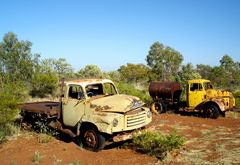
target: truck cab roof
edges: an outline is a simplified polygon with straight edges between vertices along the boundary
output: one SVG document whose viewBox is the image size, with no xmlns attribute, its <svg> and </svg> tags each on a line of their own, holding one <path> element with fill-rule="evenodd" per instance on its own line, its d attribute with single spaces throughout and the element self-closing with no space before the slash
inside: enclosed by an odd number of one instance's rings
<svg viewBox="0 0 240 165">
<path fill-rule="evenodd" d="M 210 82 L 210 80 L 204 79 L 191 79 L 193 80 L 188 80 L 188 83 L 199 83 L 206 82 Z"/>
<path fill-rule="evenodd" d="M 84 86 L 93 84 L 102 83 L 100 84 L 106 83 L 110 83 L 114 84 L 113 83 L 111 80 L 107 79 L 76 79 L 74 80 L 66 81 L 65 84 L 67 85 L 72 84 Z"/>
</svg>

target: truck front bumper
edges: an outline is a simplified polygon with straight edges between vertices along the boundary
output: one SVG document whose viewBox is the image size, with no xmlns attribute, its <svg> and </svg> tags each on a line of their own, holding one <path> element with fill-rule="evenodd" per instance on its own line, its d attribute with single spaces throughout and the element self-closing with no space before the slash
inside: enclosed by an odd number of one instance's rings
<svg viewBox="0 0 240 165">
<path fill-rule="evenodd" d="M 120 133 L 114 136 L 113 136 L 112 140 L 114 141 L 112 142 L 119 142 L 128 140 L 133 139 L 134 136 L 138 136 L 142 134 L 142 132 L 146 131 L 150 131 L 154 129 L 155 128 L 149 127 L 145 128 L 144 128 L 136 130 L 130 132 L 126 132 Z"/>
</svg>

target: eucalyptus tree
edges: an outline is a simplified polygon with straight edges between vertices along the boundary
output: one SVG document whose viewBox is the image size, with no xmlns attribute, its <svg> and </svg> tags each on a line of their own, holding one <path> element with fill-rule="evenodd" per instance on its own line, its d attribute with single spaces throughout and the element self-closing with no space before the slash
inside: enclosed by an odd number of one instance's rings
<svg viewBox="0 0 240 165">
<path fill-rule="evenodd" d="M 152 79 L 155 79 L 167 81 L 165 80 L 175 80 L 180 67 L 183 60 L 183 56 L 179 52 L 168 46 L 164 46 L 164 45 L 158 42 L 154 42 L 156 43 L 153 43 L 146 58 L 147 64 L 151 69 L 152 71 L 156 76 L 156 77 Z"/>
</svg>

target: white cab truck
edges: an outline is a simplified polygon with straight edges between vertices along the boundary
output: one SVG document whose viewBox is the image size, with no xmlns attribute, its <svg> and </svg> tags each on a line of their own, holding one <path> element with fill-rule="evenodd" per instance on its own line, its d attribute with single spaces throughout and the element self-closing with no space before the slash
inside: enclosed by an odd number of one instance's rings
<svg viewBox="0 0 240 165">
<path fill-rule="evenodd" d="M 25 103 L 20 105 L 25 118 L 31 117 L 34 113 L 41 117 L 45 117 L 47 122 L 48 126 L 52 127 L 80 140 L 84 148 L 94 151 L 98 151 L 104 148 L 105 144 L 105 141 L 110 141 L 117 142 L 126 140 L 132 138 L 133 132 L 138 132 L 138 130 L 144 129 L 152 120 L 152 113 L 139 98 L 123 94 L 119 94 L 113 82 L 107 79 L 78 79 L 80 80 L 65 81 L 67 82 L 62 81 L 61 86 L 61 94 L 59 102 L 39 102 Z"/>
</svg>

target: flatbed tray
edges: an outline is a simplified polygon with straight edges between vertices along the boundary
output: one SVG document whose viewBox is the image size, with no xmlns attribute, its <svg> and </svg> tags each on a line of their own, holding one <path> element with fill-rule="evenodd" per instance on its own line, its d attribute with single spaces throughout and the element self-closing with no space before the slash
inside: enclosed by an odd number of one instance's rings
<svg viewBox="0 0 240 165">
<path fill-rule="evenodd" d="M 19 104 L 19 108 L 24 111 L 29 112 L 44 114 L 51 115 L 49 116 L 54 116 L 58 114 L 58 112 L 60 112 L 61 105 L 60 102 L 53 102 L 49 101 L 46 101 L 42 102 L 37 102 L 27 103 Z"/>
</svg>

